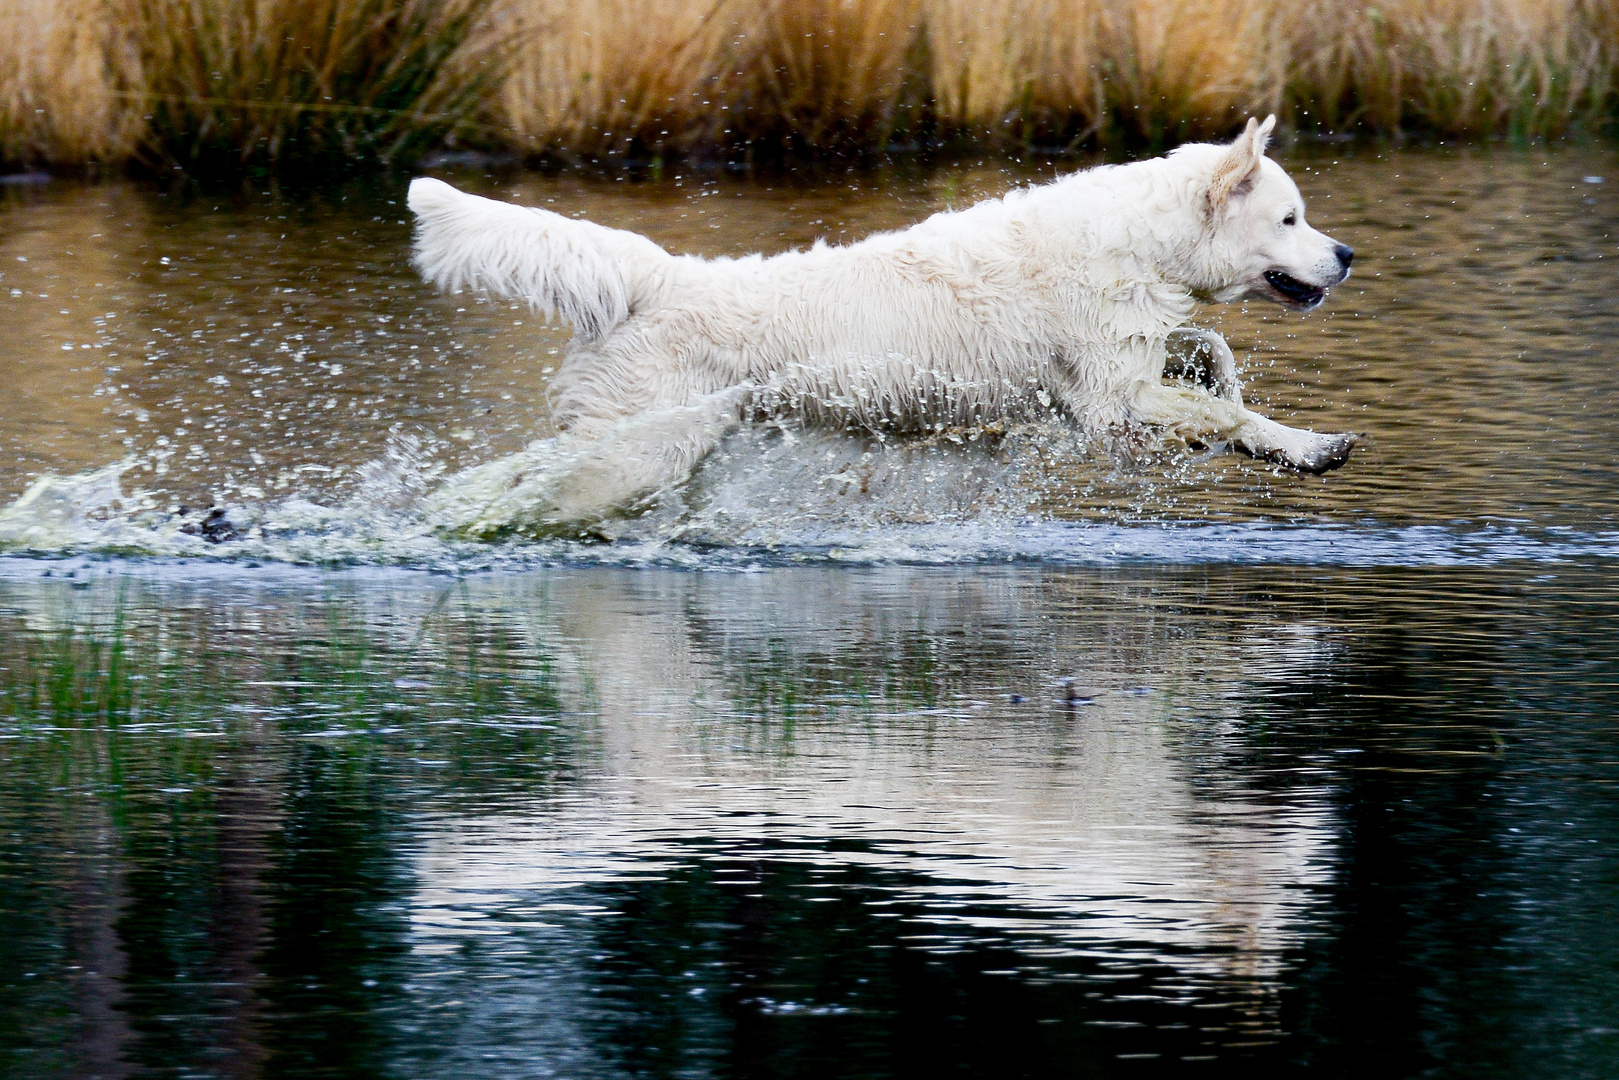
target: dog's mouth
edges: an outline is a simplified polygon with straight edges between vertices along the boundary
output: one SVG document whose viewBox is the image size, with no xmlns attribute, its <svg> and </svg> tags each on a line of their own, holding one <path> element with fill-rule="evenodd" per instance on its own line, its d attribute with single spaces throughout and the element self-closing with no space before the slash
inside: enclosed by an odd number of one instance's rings
<svg viewBox="0 0 1619 1080">
<path fill-rule="evenodd" d="M 1320 304 L 1326 295 L 1326 289 L 1305 283 L 1280 270 L 1268 270 L 1263 275 L 1264 279 L 1277 294 L 1289 301 L 1302 307 L 1309 308 Z"/>
</svg>

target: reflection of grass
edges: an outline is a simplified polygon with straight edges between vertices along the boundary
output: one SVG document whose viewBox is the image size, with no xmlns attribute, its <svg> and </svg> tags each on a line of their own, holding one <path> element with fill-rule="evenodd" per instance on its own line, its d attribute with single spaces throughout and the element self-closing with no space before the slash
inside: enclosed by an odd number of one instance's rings
<svg viewBox="0 0 1619 1080">
<path fill-rule="evenodd" d="M 508 627 L 470 604 L 436 607 L 404 643 L 353 617 L 338 596 L 292 611 L 282 626 L 257 630 L 245 643 L 212 618 L 163 615 L 145 599 L 138 621 L 128 618 L 122 596 L 107 613 L 75 608 L 64 591 L 47 628 L 35 629 L 0 616 L 0 731 L 13 736 L 8 746 L 43 748 L 69 762 L 74 772 L 100 773 L 112 754 L 157 759 L 182 747 L 233 747 L 270 738 L 327 735 L 385 757 L 431 755 L 471 761 L 493 757 L 513 765 L 512 778 L 534 777 L 533 757 L 555 761 L 561 737 L 553 721 L 562 708 L 552 662 L 544 653 L 516 643 Z M 146 780 L 184 779 L 149 775 Z"/>
<path fill-rule="evenodd" d="M 139 1039 L 121 1050 L 132 1068 L 213 1073 L 220 1067 L 221 1017 L 257 1015 L 278 1071 L 301 1075 L 337 1067 L 370 1075 L 386 1045 L 388 1023 L 375 1002 L 398 993 L 408 949 L 408 862 L 401 857 L 416 816 L 430 799 L 478 799 L 542 790 L 568 762 L 571 737 L 558 726 L 559 694 L 550 657 L 520 639 L 499 613 L 448 601 L 426 612 L 369 609 L 350 595 L 195 606 L 130 585 L 105 593 L 53 581 L 0 588 L 0 909 L 27 922 L 0 940 L 0 1075 L 91 1075 L 81 1060 L 85 971 L 117 972 L 121 1008 L 148 1021 Z M 330 1029 L 307 1017 L 344 1017 L 335 1049 Z"/>
<path fill-rule="evenodd" d="M 849 706 L 868 716 L 879 711 L 905 712 L 938 708 L 950 674 L 941 670 L 933 643 L 907 634 L 891 642 L 864 642 L 862 648 L 807 655 L 791 641 L 775 639 L 752 643 L 746 651 L 727 652 L 720 658 L 735 705 L 744 714 L 778 723 L 782 737 L 791 739 L 795 719 L 808 709 L 836 706 Z"/>
<path fill-rule="evenodd" d="M 175 697 L 173 658 L 167 649 L 132 651 L 122 597 L 118 598 L 108 625 L 96 631 L 77 626 L 72 608 L 67 608 L 62 627 L 42 634 L 7 628 L 0 654 L 0 719 L 23 727 L 43 725 L 111 731 L 152 712 L 177 722 L 184 703 Z M 197 680 L 200 673 L 193 670 L 190 678 Z"/>
<path fill-rule="evenodd" d="M 1275 110 L 1304 130 L 1550 135 L 1608 120 L 1619 80 L 1619 0 L 1392 0 L 1356 6 L 1328 0 L 711 0 L 261 0 L 14 0 L 0 9 L 0 156 L 14 160 L 172 159 L 184 162 L 310 164 L 342 158 L 400 161 L 460 130 L 485 145 L 564 157 L 631 157 L 654 164 L 685 153 L 739 157 L 869 151 L 954 140 L 988 146 L 1171 141 L 1230 130 L 1245 114 Z"/>
</svg>

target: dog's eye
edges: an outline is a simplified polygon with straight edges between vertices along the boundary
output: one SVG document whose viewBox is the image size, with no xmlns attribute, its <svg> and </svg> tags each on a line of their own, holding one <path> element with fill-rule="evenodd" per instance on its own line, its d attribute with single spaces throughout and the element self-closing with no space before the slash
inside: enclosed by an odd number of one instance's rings
<svg viewBox="0 0 1619 1080">
<path fill-rule="evenodd" d="M 1283 220 L 1283 225 L 1291 227 L 1296 225 L 1297 220 L 1296 213 L 1290 211 Z"/>
</svg>

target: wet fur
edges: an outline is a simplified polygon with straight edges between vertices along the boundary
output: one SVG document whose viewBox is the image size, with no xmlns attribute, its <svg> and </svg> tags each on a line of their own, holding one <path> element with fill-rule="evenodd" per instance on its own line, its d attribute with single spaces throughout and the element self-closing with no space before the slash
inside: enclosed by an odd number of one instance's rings
<svg viewBox="0 0 1619 1080">
<path fill-rule="evenodd" d="M 1091 169 L 852 244 L 729 260 L 672 255 L 641 235 L 470 195 L 425 177 L 412 182 L 408 203 L 417 217 L 416 264 L 426 279 L 448 290 L 473 289 L 519 299 L 575 325 L 575 338 L 556 382 L 556 415 L 567 450 L 541 517 L 558 522 L 589 522 L 685 478 L 735 424 L 760 414 L 901 433 L 1063 414 L 1089 432 L 1118 435 L 1156 427 L 1198 444 L 1224 443 L 1303 472 L 1323 472 L 1345 463 L 1356 436 L 1316 434 L 1285 427 L 1244 407 L 1230 351 L 1216 334 L 1184 328 L 1199 302 L 1255 296 L 1307 308 L 1348 274 L 1348 250 L 1305 225 L 1296 187 L 1264 153 L 1271 120 L 1226 145 L 1193 144 L 1151 161 Z M 1163 383 L 1170 354 L 1206 356 L 1206 387 Z M 1312 291 L 1304 302 L 1270 284 Z"/>
</svg>

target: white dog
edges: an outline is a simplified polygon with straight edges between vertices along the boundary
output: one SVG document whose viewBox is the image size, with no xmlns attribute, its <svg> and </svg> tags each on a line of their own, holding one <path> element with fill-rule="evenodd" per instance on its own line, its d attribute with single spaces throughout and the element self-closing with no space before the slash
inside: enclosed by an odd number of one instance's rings
<svg viewBox="0 0 1619 1080">
<path fill-rule="evenodd" d="M 448 290 L 483 289 L 572 321 L 576 334 L 557 379 L 557 416 L 569 462 L 537 517 L 557 523 L 592 521 L 684 479 L 727 432 L 750 416 L 772 416 L 904 434 L 1062 414 L 1090 433 L 1119 436 L 1156 428 L 1200 445 L 1223 443 L 1296 470 L 1319 474 L 1344 464 L 1358 436 L 1291 429 L 1244 408 L 1231 352 L 1219 335 L 1184 327 L 1199 302 L 1258 297 L 1308 311 L 1348 275 L 1352 251 L 1306 225 L 1302 198 L 1284 170 L 1264 155 L 1274 117 L 1248 127 L 1231 145 L 1193 144 L 1152 160 L 1085 171 L 849 245 L 730 260 L 671 255 L 644 236 L 465 194 L 435 179 L 413 180 L 407 200 L 417 219 L 416 264 L 426 279 Z M 1165 371 L 1198 351 L 1211 360 L 1199 386 L 1164 381 Z"/>
</svg>

